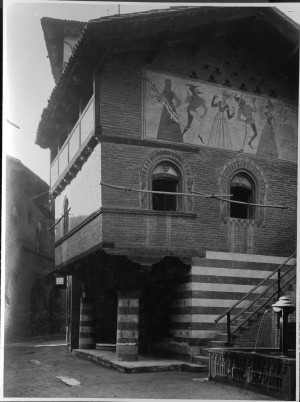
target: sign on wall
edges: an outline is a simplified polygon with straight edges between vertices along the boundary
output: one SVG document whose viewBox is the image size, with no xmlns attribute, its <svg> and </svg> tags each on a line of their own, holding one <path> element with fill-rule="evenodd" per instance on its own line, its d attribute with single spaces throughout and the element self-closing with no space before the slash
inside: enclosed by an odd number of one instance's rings
<svg viewBox="0 0 300 402">
<path fill-rule="evenodd" d="M 145 77 L 144 108 L 144 134 L 146 138 L 182 143 L 188 143 L 197 145 L 253 154 L 272 158 L 276 158 L 297 162 L 297 106 L 290 103 L 271 98 L 259 96 L 193 80 L 146 70 Z"/>
</svg>

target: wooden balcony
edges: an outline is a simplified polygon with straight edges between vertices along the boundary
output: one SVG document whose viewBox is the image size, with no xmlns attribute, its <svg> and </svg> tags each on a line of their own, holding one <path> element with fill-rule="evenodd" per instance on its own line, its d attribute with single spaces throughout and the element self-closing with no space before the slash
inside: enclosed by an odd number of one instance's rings
<svg viewBox="0 0 300 402">
<path fill-rule="evenodd" d="M 51 193 L 56 197 L 64 188 L 76 175 L 77 171 L 81 169 L 82 164 L 86 161 L 89 155 L 97 143 L 97 137 L 95 137 L 95 99 L 93 95 L 67 138 L 51 165 L 50 180 Z"/>
</svg>

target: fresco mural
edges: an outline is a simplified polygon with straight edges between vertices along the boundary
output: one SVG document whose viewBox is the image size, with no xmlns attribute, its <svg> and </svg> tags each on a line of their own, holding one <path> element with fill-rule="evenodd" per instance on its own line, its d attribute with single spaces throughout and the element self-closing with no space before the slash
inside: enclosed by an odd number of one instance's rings
<svg viewBox="0 0 300 402">
<path fill-rule="evenodd" d="M 144 113 L 144 134 L 146 138 L 182 143 L 186 143 L 252 154 L 297 162 L 297 125 L 298 117 L 296 105 L 271 98 L 259 96 L 202 82 L 150 71 L 145 71 Z"/>
</svg>

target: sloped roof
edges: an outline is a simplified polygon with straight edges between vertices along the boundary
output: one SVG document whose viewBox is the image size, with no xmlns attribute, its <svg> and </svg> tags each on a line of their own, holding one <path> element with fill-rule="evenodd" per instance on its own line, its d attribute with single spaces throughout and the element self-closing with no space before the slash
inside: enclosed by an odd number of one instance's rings
<svg viewBox="0 0 300 402">
<path fill-rule="evenodd" d="M 26 166 L 18 159 L 8 155 L 6 157 L 6 176 L 7 180 L 6 183 L 6 187 L 8 191 L 14 190 L 14 186 L 15 186 L 17 182 L 17 189 L 20 190 L 30 198 L 44 216 L 45 218 L 49 219 L 53 219 L 52 215 L 48 208 L 49 194 L 49 185 L 43 180 L 35 173 Z M 16 183 L 13 181 L 17 180 Z"/>
<path fill-rule="evenodd" d="M 79 39 L 83 28 L 86 24 L 86 22 L 83 22 L 71 20 L 62 20 L 54 18 L 45 17 L 41 19 L 41 23 L 44 35 L 47 50 L 50 62 L 51 67 L 51 71 L 56 83 L 58 81 L 63 69 L 63 55 L 64 39 L 70 36 L 75 37 Z"/>
<path fill-rule="evenodd" d="M 13 169 L 16 171 L 23 172 L 26 176 L 32 183 L 36 184 L 37 188 L 36 187 L 37 194 L 31 194 L 34 196 L 39 194 L 43 191 L 45 191 L 49 189 L 50 188 L 48 184 L 35 173 L 22 163 L 20 160 L 9 155 L 6 155 L 6 162 L 9 169 Z"/>
<path fill-rule="evenodd" d="M 43 110 L 36 137 L 36 143 L 44 148 L 49 147 L 51 142 L 47 129 L 50 119 L 55 115 L 55 111 L 59 109 L 58 105 L 65 93 L 75 85 L 71 78 L 85 62 L 90 69 L 97 65 L 101 57 L 108 48 L 113 49 L 130 46 L 134 43 L 149 41 L 155 37 L 181 35 L 191 30 L 202 26 L 207 27 L 211 24 L 225 24 L 258 18 L 259 17 L 270 29 L 274 30 L 294 46 L 298 46 L 299 40 L 299 25 L 294 22 L 274 7 L 229 7 L 193 6 L 191 7 L 174 7 L 138 13 L 114 15 L 91 20 L 84 26 L 79 40 L 72 54 L 50 97 L 47 107 Z M 97 51 L 88 51 L 89 46 L 96 50 L 95 41 L 97 45 Z"/>
</svg>

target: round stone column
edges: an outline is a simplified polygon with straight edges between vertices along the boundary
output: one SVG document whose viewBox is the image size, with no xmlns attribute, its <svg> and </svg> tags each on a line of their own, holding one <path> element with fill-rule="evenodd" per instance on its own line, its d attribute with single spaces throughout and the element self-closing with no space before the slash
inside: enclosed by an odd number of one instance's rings
<svg viewBox="0 0 300 402">
<path fill-rule="evenodd" d="M 116 352 L 117 359 L 121 361 L 134 361 L 138 360 L 138 339 L 139 331 L 138 333 L 139 321 L 139 291 L 118 291 L 118 306 L 117 329 Z"/>
</svg>

